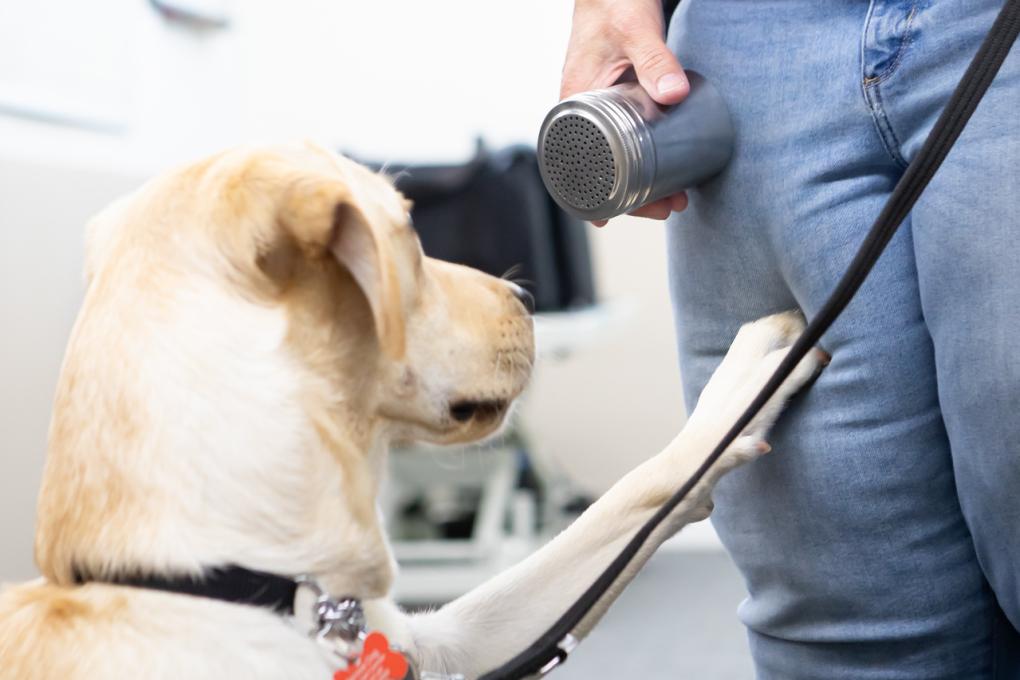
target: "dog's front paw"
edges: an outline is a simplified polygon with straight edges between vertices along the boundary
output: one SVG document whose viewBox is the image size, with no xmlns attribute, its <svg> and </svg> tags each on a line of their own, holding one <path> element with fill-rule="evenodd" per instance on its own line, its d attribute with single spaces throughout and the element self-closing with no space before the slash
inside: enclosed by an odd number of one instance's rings
<svg viewBox="0 0 1020 680">
<path fill-rule="evenodd" d="M 751 402 L 772 375 L 806 325 L 800 312 L 786 312 L 766 317 L 742 326 L 722 362 L 703 391 L 692 419 L 714 430 L 720 439 Z M 770 447 L 765 440 L 766 435 L 787 400 L 813 378 L 828 362 L 829 356 L 817 347 L 805 356 L 775 394 L 745 429 L 741 436 L 727 449 L 719 463 L 720 468 L 729 469 L 768 452 Z"/>
</svg>

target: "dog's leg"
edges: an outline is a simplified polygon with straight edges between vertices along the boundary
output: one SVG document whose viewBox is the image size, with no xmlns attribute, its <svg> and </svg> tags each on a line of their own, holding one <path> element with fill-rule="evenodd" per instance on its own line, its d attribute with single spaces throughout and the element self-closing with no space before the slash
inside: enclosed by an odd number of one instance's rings
<svg viewBox="0 0 1020 680">
<path fill-rule="evenodd" d="M 666 449 L 625 476 L 563 532 L 530 557 L 439 610 L 404 620 L 404 631 L 423 670 L 462 672 L 472 678 L 493 668 L 528 646 L 589 586 L 635 532 L 673 492 L 693 474 L 772 373 L 803 326 L 802 317 L 789 313 L 768 317 L 743 327 L 704 392 L 686 427 Z M 764 437 L 786 399 L 818 371 L 825 357 L 820 351 L 809 354 L 766 407 L 652 537 L 575 633 L 585 636 L 662 541 L 688 523 L 706 517 L 711 509 L 711 489 L 724 472 L 769 450 Z"/>
</svg>

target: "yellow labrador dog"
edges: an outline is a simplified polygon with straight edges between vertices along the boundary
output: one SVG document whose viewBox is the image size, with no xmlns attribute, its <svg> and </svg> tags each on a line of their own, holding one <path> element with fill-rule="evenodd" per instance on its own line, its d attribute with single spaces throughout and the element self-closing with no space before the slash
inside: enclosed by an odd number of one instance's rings
<svg viewBox="0 0 1020 680">
<path fill-rule="evenodd" d="M 68 347 L 55 399 L 47 462 L 39 499 L 36 556 L 42 579 L 5 589 L 0 597 L 0 679 L 330 679 L 338 666 L 294 620 L 271 608 L 109 582 L 127 574 L 199 578 L 205 571 L 231 565 L 278 575 L 312 574 L 329 592 L 362 599 L 370 628 L 383 631 L 421 669 L 478 676 L 525 648 L 587 587 L 643 521 L 696 469 L 770 374 L 803 325 L 796 314 L 772 316 L 743 328 L 682 432 L 661 452 L 624 477 L 568 529 L 520 564 L 435 612 L 406 615 L 387 599 L 396 571 L 375 501 L 389 441 L 470 442 L 494 433 L 526 383 L 533 363 L 532 322 L 515 285 L 470 269 L 424 257 L 408 217 L 409 205 L 387 179 L 320 148 L 299 146 L 233 150 L 158 178 L 103 211 L 90 225 L 86 296 Z M 657 545 L 689 522 L 711 512 L 711 488 L 723 472 L 768 450 L 763 437 L 787 397 L 814 374 L 825 357 L 818 353 L 807 357 L 774 400 L 710 472 L 586 622 L 586 633 Z"/>
</svg>

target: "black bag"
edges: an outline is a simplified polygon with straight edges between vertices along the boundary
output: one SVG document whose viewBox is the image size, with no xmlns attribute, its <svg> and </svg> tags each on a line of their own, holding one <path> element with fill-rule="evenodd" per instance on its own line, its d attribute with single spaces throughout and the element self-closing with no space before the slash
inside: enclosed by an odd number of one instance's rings
<svg viewBox="0 0 1020 680">
<path fill-rule="evenodd" d="M 496 152 L 487 152 L 480 143 L 475 158 L 466 164 L 449 166 L 430 165 L 386 166 L 387 173 L 394 176 L 397 187 L 414 202 L 412 217 L 426 255 L 476 268 L 496 276 L 504 276 L 517 282 L 534 294 L 536 311 L 556 311 L 586 306 L 595 302 L 594 282 L 585 224 L 561 211 L 548 195 L 541 180 L 534 149 L 521 146 Z"/>
</svg>

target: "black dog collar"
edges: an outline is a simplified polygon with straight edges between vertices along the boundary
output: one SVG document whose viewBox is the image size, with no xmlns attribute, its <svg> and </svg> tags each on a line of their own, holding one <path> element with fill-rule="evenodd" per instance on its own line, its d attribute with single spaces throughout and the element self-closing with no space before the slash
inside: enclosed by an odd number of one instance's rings
<svg viewBox="0 0 1020 680">
<path fill-rule="evenodd" d="M 143 588 L 207 598 L 232 603 L 266 608 L 282 615 L 294 615 L 294 599 L 300 584 L 297 580 L 283 576 L 236 566 L 209 568 L 199 578 L 188 575 L 169 576 L 159 575 L 125 574 L 108 577 L 94 577 L 75 571 L 75 582 L 80 584 L 96 582 L 129 587 Z"/>
</svg>

